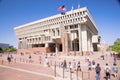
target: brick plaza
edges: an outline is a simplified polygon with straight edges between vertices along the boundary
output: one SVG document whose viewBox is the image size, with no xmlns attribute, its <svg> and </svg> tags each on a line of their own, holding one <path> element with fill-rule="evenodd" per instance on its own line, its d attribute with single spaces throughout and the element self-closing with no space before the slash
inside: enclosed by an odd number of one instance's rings
<svg viewBox="0 0 120 80">
<path fill-rule="evenodd" d="M 91 60 L 95 60 L 96 64 L 99 63 L 101 67 L 101 80 L 105 80 L 104 77 L 105 77 L 104 68 L 106 63 L 108 63 L 112 68 L 113 62 L 113 57 L 110 56 L 110 52 L 106 52 L 104 53 L 105 57 L 105 60 L 103 60 L 100 56 L 103 54 L 100 52 L 93 52 L 95 53 L 88 55 L 90 56 L 70 56 L 59 54 L 61 55 L 50 56 L 48 53 L 48 61 L 50 66 L 47 66 L 45 63 L 45 53 L 39 54 L 31 54 L 32 57 L 30 63 L 29 56 L 30 54 L 23 54 L 25 55 L 17 54 L 13 54 L 11 53 L 13 57 L 12 62 L 10 63 L 7 62 L 7 58 L 8 54 L 3 54 L 0 58 L 0 80 L 96 80 L 95 75 L 95 71 L 94 69 L 90 70 L 88 70 L 88 64 L 85 60 L 85 58 L 89 58 Z M 63 72 L 63 68 L 61 67 L 59 67 L 59 62 L 65 60 L 67 61 L 67 64 L 70 60 L 72 63 L 73 59 L 74 59 L 77 61 L 75 62 L 80 61 L 80 63 L 82 71 L 78 71 L 78 77 L 76 71 L 77 70 L 73 70 L 73 71 L 71 74 L 69 70 L 64 70 L 64 74 Z M 111 76 L 111 80 L 118 80 L 120 76 L 120 72 L 118 72 L 118 77 L 114 78 L 115 77 Z M 120 60 L 117 60 L 117 65 L 120 70 Z M 41 56 L 41 65 L 39 61 L 39 60 L 39 56 Z M 112 74 L 113 74 L 112 70 L 111 73 Z M 56 63 L 56 68 L 55 66 Z"/>
</svg>

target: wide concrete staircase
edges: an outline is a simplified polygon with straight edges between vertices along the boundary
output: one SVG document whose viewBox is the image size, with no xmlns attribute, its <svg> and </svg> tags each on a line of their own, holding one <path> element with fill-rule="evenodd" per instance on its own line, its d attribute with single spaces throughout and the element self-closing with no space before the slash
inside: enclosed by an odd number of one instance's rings
<svg viewBox="0 0 120 80">
<path fill-rule="evenodd" d="M 81 77 L 77 77 L 76 74 L 76 72 L 72 73 L 70 73 L 70 71 L 65 69 L 63 73 L 63 68 L 56 67 L 56 73 L 60 75 L 60 77 L 58 77 L 56 76 L 55 80 L 82 80 L 82 78 Z M 54 70 L 55 70 L 55 67 L 54 66 L 50 67 Z"/>
</svg>

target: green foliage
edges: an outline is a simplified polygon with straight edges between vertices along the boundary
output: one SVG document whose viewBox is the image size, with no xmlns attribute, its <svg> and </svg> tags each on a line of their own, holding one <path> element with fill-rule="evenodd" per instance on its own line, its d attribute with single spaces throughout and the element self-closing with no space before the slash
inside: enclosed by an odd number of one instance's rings
<svg viewBox="0 0 120 80">
<path fill-rule="evenodd" d="M 12 52 L 16 51 L 16 48 L 1 48 L 0 50 L 3 52 Z"/>
<path fill-rule="evenodd" d="M 113 51 L 118 52 L 119 55 L 120 53 L 120 39 L 117 39 L 114 43 L 113 47 L 112 45 L 111 47 Z"/>
</svg>

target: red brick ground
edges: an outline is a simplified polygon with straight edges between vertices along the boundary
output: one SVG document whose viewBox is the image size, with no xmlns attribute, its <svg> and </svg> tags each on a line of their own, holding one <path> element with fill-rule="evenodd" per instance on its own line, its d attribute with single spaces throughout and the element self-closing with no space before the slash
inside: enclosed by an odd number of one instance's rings
<svg viewBox="0 0 120 80">
<path fill-rule="evenodd" d="M 14 59 L 12 63 L 9 64 L 6 60 L 8 54 L 4 54 L 1 58 L 0 56 L 0 65 L 11 66 L 11 67 L 23 69 L 28 70 L 35 72 L 42 73 L 48 75 L 54 76 L 54 70 L 50 67 L 45 67 L 44 64 L 45 59 L 44 61 L 45 54 L 44 56 L 44 54 L 40 55 L 38 55 L 32 54 L 32 59 L 33 63 L 28 63 L 29 61 L 29 57 L 28 59 L 29 54 L 26 54 L 22 56 L 19 54 L 15 54 L 13 55 Z M 53 78 L 42 76 L 38 75 L 40 76 L 34 74 L 22 72 L 18 71 L 5 68 L 0 67 L 0 80 L 54 80 Z M 75 57 L 76 61 L 80 61 L 81 63 L 82 71 L 82 72 L 81 72 L 79 72 L 79 76 L 82 77 L 82 73 L 83 72 L 83 79 L 86 80 L 96 80 L 95 77 L 95 70 L 93 69 L 92 71 L 88 71 L 88 67 L 86 66 L 87 64 L 85 61 L 85 57 L 77 56 L 78 57 L 71 56 L 67 57 L 62 55 L 60 56 L 56 55 L 58 56 L 53 57 L 55 56 L 49 57 L 50 65 L 52 65 L 50 64 L 54 65 L 56 61 L 56 63 L 58 66 L 59 58 L 63 59 L 62 60 L 66 59 L 68 61 L 72 61 Z M 100 57 L 101 53 L 95 53 L 89 56 L 90 60 L 95 60 L 96 63 L 99 63 L 102 69 L 101 74 L 101 80 L 104 80 L 105 75 L 104 71 L 104 67 L 107 62 L 112 68 L 113 62 L 113 57 L 112 57 L 108 54 L 109 55 L 105 56 L 105 60 L 102 60 Z M 118 80 L 117 78 L 120 77 L 120 72 L 119 70 L 118 77 L 116 78 L 112 77 L 111 76 L 111 80 Z M 39 56 L 43 57 L 42 58 L 42 64 L 39 64 Z M 119 61 L 118 59 L 117 64 L 119 68 L 120 71 L 120 59 Z M 3 65 L 1 61 L 3 59 L 4 61 Z M 57 74 L 57 77 L 59 77 L 61 76 Z M 76 74 L 76 72 L 73 73 Z M 21 63 L 20 61 L 21 58 Z M 15 62 L 16 59 L 16 64 Z M 76 78 L 75 80 L 77 80 Z M 111 73 L 112 75 L 112 72 Z"/>
</svg>

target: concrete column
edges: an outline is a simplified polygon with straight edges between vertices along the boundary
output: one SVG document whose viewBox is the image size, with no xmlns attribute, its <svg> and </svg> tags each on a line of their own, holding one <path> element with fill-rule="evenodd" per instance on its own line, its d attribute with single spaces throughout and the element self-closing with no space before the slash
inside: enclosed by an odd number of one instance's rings
<svg viewBox="0 0 120 80">
<path fill-rule="evenodd" d="M 73 51 L 73 47 L 71 46 L 73 46 L 72 41 L 73 40 L 72 37 L 72 32 L 70 30 L 70 44 L 71 48 L 70 46 L 71 50 L 72 51 Z"/>
<path fill-rule="evenodd" d="M 90 48 L 92 52 L 93 50 L 92 38 L 90 41 Z"/>
<path fill-rule="evenodd" d="M 29 44 L 30 48 L 32 48 L 32 44 Z"/>
<path fill-rule="evenodd" d="M 22 44 L 22 49 L 24 49 L 24 44 L 25 46 L 24 39 L 23 37 Z"/>
<path fill-rule="evenodd" d="M 55 43 L 55 48 L 57 54 L 58 52 L 58 43 Z"/>
<path fill-rule="evenodd" d="M 82 25 L 78 24 L 78 28 L 79 40 L 79 51 L 82 52 L 82 37 L 81 26 Z"/>
<path fill-rule="evenodd" d="M 64 35 L 61 39 L 62 45 L 62 52 L 65 53 L 65 37 Z"/>
<path fill-rule="evenodd" d="M 68 54 L 68 33 L 66 33 L 66 37 L 65 35 L 66 41 L 65 40 L 66 43 L 66 54 Z"/>
<path fill-rule="evenodd" d="M 48 47 L 48 43 L 45 43 L 45 47 L 47 48 Z"/>
<path fill-rule="evenodd" d="M 28 48 L 31 48 L 31 44 L 28 44 Z"/>
<path fill-rule="evenodd" d="M 27 42 L 27 48 L 29 48 L 29 44 Z"/>
<path fill-rule="evenodd" d="M 88 50 L 87 47 L 88 46 L 87 43 L 87 33 L 86 26 L 83 26 L 81 30 L 82 30 L 81 34 L 82 32 L 82 48 L 83 52 L 86 52 Z"/>
<path fill-rule="evenodd" d="M 25 41 L 25 49 L 27 49 L 27 39 L 23 40 Z"/>
<path fill-rule="evenodd" d="M 88 37 L 88 51 L 90 51 L 90 37 Z"/>
<path fill-rule="evenodd" d="M 18 43 L 18 49 L 20 49 L 21 48 L 20 41 Z"/>
<path fill-rule="evenodd" d="M 20 44 L 21 44 L 21 49 L 23 49 L 23 38 Z"/>
<path fill-rule="evenodd" d="M 57 31 L 55 27 L 54 31 L 55 29 L 55 36 L 57 36 Z"/>
</svg>

